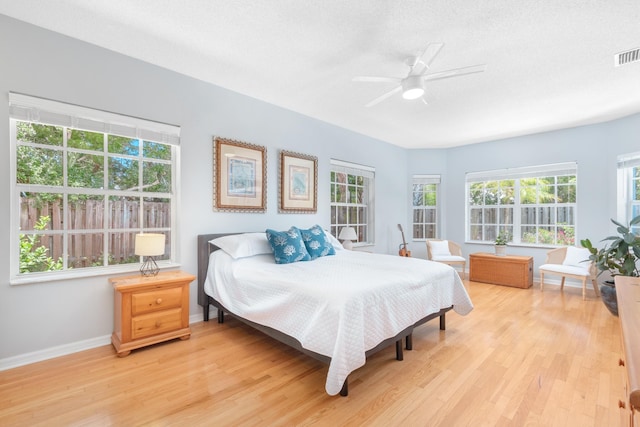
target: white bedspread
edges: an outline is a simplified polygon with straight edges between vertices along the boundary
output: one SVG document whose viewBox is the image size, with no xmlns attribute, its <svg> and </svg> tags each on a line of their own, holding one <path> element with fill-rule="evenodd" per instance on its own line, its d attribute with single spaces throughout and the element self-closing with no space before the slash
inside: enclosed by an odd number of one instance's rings
<svg viewBox="0 0 640 427">
<path fill-rule="evenodd" d="M 324 257 L 312 261 L 289 264 L 275 264 L 273 255 L 260 255 L 234 260 L 221 249 L 211 254 L 205 286 L 205 292 L 235 314 L 257 323 L 277 329 L 297 339 L 306 349 L 331 357 L 325 388 L 330 396 L 339 393 L 345 380 L 350 373 L 365 363 L 365 352 L 426 316 L 452 305 L 457 313 L 464 315 L 472 311 L 473 305 L 456 271 L 447 265 L 420 259 L 349 251 L 338 251 L 336 255 Z"/>
</svg>

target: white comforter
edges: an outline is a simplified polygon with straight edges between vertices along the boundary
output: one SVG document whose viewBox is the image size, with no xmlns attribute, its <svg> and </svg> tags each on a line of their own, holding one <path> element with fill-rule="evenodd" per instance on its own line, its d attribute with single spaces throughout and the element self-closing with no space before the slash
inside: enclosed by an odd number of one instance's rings
<svg viewBox="0 0 640 427">
<path fill-rule="evenodd" d="M 221 249 L 211 254 L 204 291 L 234 313 L 254 322 L 277 329 L 297 339 L 305 349 L 331 357 L 325 388 L 330 396 L 339 393 L 345 380 L 350 373 L 365 363 L 365 352 L 426 316 L 452 305 L 457 313 L 464 315 L 472 311 L 473 305 L 456 271 L 447 265 L 420 259 L 341 250 L 334 256 L 326 256 L 312 261 L 289 264 L 275 264 L 273 255 L 260 255 L 234 260 Z"/>
</svg>

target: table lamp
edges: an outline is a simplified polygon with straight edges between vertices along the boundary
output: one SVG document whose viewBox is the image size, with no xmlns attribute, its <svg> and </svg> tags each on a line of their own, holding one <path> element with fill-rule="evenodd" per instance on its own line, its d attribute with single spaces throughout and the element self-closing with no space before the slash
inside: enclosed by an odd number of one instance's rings
<svg viewBox="0 0 640 427">
<path fill-rule="evenodd" d="M 160 256 L 164 254 L 165 246 L 165 235 L 149 233 L 150 234 L 137 234 L 135 237 L 135 247 L 134 251 L 136 255 L 146 257 L 140 269 L 141 275 L 146 276 L 154 276 L 158 274 L 159 268 L 155 260 L 155 256 Z"/>
<path fill-rule="evenodd" d="M 342 240 L 343 247 L 348 250 L 353 250 L 353 245 L 352 241 L 356 241 L 357 237 L 355 229 L 352 227 L 345 227 L 341 229 L 338 238 Z"/>
</svg>

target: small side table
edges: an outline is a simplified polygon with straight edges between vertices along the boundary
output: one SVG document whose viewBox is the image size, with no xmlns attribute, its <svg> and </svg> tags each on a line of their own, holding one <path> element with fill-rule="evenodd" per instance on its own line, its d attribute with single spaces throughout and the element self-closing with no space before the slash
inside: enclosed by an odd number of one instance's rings
<svg viewBox="0 0 640 427">
<path fill-rule="evenodd" d="M 176 338 L 186 339 L 190 338 L 189 317 L 189 284 L 197 277 L 181 271 L 166 271 L 154 276 L 147 277 L 139 275 L 113 278 L 109 280 L 114 285 L 114 330 L 111 341 L 119 357 L 127 356 L 131 350 Z"/>
<path fill-rule="evenodd" d="M 469 267 L 470 271 L 470 280 L 474 281 L 501 285 L 522 288 L 528 288 L 532 286 L 533 282 L 533 257 L 529 256 L 515 256 L 511 255 L 503 256 L 499 256 L 489 253 L 475 253 L 469 255 L 470 261 Z"/>
</svg>

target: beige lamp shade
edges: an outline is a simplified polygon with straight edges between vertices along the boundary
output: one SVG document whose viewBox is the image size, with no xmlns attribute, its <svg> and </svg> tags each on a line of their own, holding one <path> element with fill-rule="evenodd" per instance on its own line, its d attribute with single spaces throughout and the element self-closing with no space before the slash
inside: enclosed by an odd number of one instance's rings
<svg viewBox="0 0 640 427">
<path fill-rule="evenodd" d="M 352 241 L 357 241 L 357 235 L 355 229 L 352 227 L 345 227 L 341 229 L 339 235 L 339 239 L 343 240 L 343 247 L 348 250 L 352 250 L 353 246 Z"/>
<path fill-rule="evenodd" d="M 352 227 L 345 227 L 343 228 L 342 228 L 339 235 L 339 239 L 352 241 L 357 240 L 356 230 Z"/>
<path fill-rule="evenodd" d="M 160 234 L 149 233 L 147 234 L 137 234 L 135 237 L 135 254 L 143 256 L 159 256 L 164 254 L 165 248 L 165 234 Z"/>
</svg>

